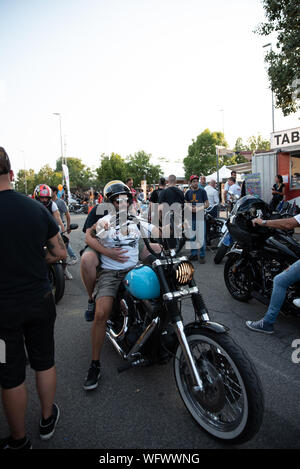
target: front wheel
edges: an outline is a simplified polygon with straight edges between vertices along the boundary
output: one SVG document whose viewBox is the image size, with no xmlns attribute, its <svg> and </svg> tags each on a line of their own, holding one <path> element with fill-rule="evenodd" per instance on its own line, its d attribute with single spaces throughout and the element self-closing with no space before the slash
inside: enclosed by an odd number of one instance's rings
<svg viewBox="0 0 300 469">
<path fill-rule="evenodd" d="M 218 249 L 214 258 L 214 262 L 215 264 L 219 264 L 222 260 L 223 258 L 226 254 L 229 249 L 229 247 L 222 243 Z"/>
<path fill-rule="evenodd" d="M 60 263 L 56 263 L 52 264 L 49 264 L 48 267 L 49 278 L 51 285 L 52 291 L 55 301 L 56 304 L 60 301 L 64 294 L 65 286 L 65 281 L 63 265 Z"/>
<path fill-rule="evenodd" d="M 263 417 L 264 403 L 261 383 L 252 363 L 242 348 L 236 344 L 227 333 L 218 334 L 211 331 L 194 328 L 186 331 L 187 340 L 195 363 L 204 385 L 204 390 L 195 392 L 192 379 L 180 344 L 177 349 L 174 361 L 174 370 L 177 387 L 185 405 L 192 416 L 199 425 L 211 435 L 219 439 L 233 443 L 242 443 L 251 439 L 258 431 L 261 425 Z"/>
<path fill-rule="evenodd" d="M 249 272 L 249 265 L 243 266 L 243 268 L 240 264 L 240 256 L 234 254 L 229 256 L 225 264 L 224 269 L 224 278 L 226 286 L 229 292 L 234 299 L 243 302 L 245 302 L 252 298 L 251 289 L 251 272 Z"/>
</svg>

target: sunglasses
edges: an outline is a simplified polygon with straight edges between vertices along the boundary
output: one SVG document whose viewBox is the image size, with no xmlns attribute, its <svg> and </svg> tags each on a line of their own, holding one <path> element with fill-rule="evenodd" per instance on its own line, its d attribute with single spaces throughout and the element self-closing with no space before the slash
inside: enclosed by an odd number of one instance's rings
<svg viewBox="0 0 300 469">
<path fill-rule="evenodd" d="M 127 198 L 118 198 L 114 199 L 114 203 L 115 202 L 118 204 L 123 203 L 121 202 L 125 202 L 128 203 L 129 201 L 129 199 Z"/>
</svg>

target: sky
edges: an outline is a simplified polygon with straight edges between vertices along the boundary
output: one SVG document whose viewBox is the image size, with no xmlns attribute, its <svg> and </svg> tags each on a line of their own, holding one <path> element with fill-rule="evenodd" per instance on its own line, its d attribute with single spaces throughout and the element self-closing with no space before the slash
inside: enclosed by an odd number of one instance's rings
<svg viewBox="0 0 300 469">
<path fill-rule="evenodd" d="M 151 154 L 153 164 L 160 163 L 166 176 L 172 172 L 181 177 L 184 173 L 182 161 L 187 155 L 189 146 L 203 130 L 224 131 L 229 147 L 233 147 L 238 136 L 245 141 L 251 136 L 260 134 L 268 140 L 272 129 L 272 101 L 264 58 L 267 49 L 262 46 L 271 40 L 253 33 L 254 29 L 265 18 L 261 0 L 216 0 L 212 2 L 199 0 L 0 0 L 0 60 L 1 64 L 0 85 L 0 146 L 4 147 L 9 155 L 15 172 L 22 168 L 38 170 L 47 163 L 54 169 L 56 161 L 61 155 L 60 119 L 54 112 L 61 115 L 63 151 L 66 156 L 80 158 L 88 167 L 99 167 L 101 154 L 119 153 L 123 158 L 141 150 Z M 275 114 L 275 131 L 300 126 L 299 112 L 285 118 L 277 108 Z"/>
</svg>

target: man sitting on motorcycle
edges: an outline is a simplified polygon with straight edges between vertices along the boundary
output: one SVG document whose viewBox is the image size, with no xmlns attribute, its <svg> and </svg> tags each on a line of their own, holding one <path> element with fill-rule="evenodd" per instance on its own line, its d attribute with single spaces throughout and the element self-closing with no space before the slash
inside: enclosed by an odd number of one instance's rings
<svg viewBox="0 0 300 469">
<path fill-rule="evenodd" d="M 126 250 L 126 258 L 121 262 L 105 254 L 105 250 L 100 254 L 101 262 L 101 266 L 98 272 L 98 276 L 93 294 L 93 298 L 96 304 L 95 311 L 95 316 L 92 327 L 92 361 L 84 385 L 84 390 L 94 390 L 98 385 L 98 381 L 100 377 L 100 353 L 104 342 L 106 330 L 106 323 L 112 311 L 114 299 L 116 297 L 118 289 L 127 272 L 137 265 L 141 248 L 139 241 L 142 235 L 138 226 L 134 223 L 124 227 L 115 227 L 111 226 L 111 222 L 113 213 L 121 216 L 120 212 L 125 213 L 125 220 L 127 219 L 127 215 L 132 198 L 130 190 L 125 184 L 120 181 L 112 181 L 104 187 L 104 196 L 106 200 L 112 204 L 112 212 L 102 218 L 94 225 L 93 230 L 94 236 L 103 247 L 109 250 L 114 248 L 118 248 Z M 140 226 L 144 236 L 159 237 L 159 229 L 145 222 L 140 222 Z"/>
<path fill-rule="evenodd" d="M 271 334 L 275 331 L 273 326 L 276 320 L 282 306 L 283 305 L 288 287 L 300 281 L 300 260 L 298 260 L 287 269 L 274 277 L 272 294 L 268 310 L 263 318 L 258 321 L 247 321 L 246 326 L 253 331 Z M 274 220 L 262 220 L 261 218 L 257 218 L 252 221 L 253 225 L 261 225 L 266 227 L 287 230 L 289 230 L 300 226 L 300 215 L 295 216 L 290 218 Z M 294 300 L 294 304 L 298 307 L 297 300 Z"/>
</svg>

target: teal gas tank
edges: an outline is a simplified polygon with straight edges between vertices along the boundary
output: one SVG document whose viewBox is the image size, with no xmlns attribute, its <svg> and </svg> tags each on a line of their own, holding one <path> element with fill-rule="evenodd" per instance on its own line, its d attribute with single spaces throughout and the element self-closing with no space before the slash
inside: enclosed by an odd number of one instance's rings
<svg viewBox="0 0 300 469">
<path fill-rule="evenodd" d="M 126 288 L 129 292 L 132 295 L 136 298 L 142 300 L 158 298 L 160 295 L 160 284 L 157 276 L 155 272 L 148 266 L 141 266 L 135 268 L 126 274 L 124 282 Z"/>
</svg>

